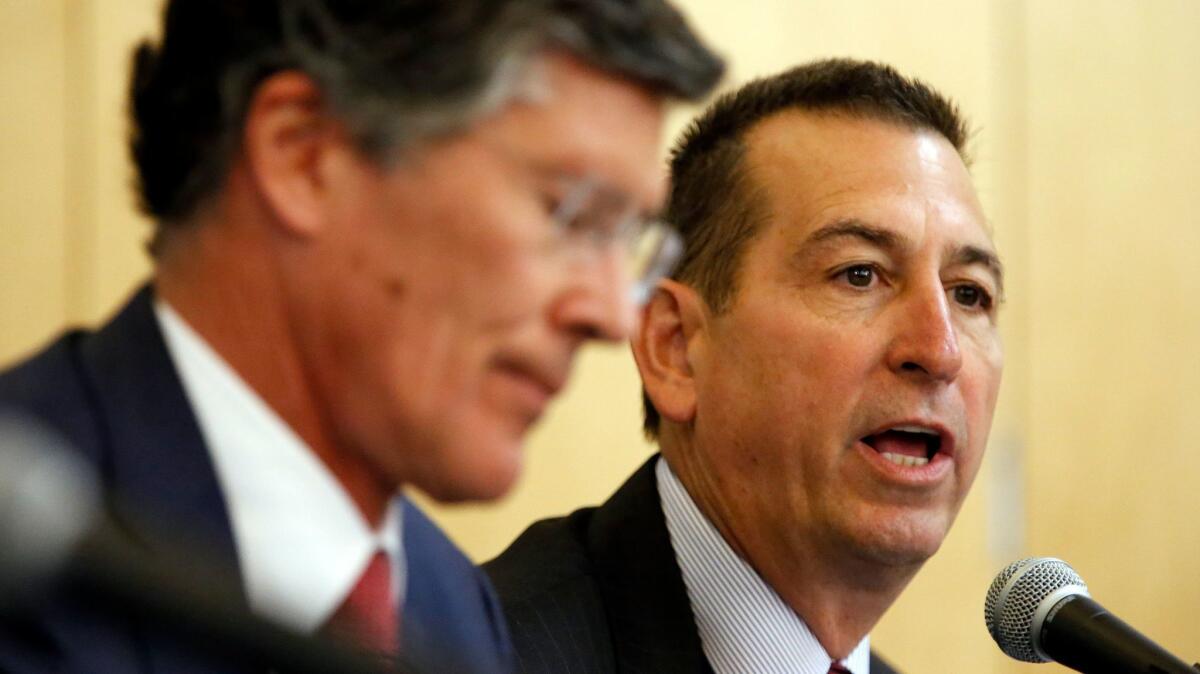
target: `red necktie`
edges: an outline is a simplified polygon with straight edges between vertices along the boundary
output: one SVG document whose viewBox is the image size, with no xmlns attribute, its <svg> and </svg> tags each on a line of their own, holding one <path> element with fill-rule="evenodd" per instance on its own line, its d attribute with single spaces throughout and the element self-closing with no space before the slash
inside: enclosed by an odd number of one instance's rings
<svg viewBox="0 0 1200 674">
<path fill-rule="evenodd" d="M 830 666 L 829 674 L 852 674 L 852 672 L 844 666 L 837 661 L 833 661 Z"/>
<path fill-rule="evenodd" d="M 365 649 L 388 655 L 396 655 L 399 649 L 399 622 L 392 594 L 391 567 L 387 554 L 379 550 L 372 558 L 356 584 L 342 604 L 326 624 L 327 633 L 357 645 Z"/>
</svg>

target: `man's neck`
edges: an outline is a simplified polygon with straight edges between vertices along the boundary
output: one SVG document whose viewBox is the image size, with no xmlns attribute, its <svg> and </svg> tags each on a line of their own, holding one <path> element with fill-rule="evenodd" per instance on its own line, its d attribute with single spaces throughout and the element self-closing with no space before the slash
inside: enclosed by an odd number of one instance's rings
<svg viewBox="0 0 1200 674">
<path fill-rule="evenodd" d="M 174 234 L 188 240 L 169 243 L 156 265 L 155 290 L 256 393 L 275 411 L 326 465 L 344 487 L 369 523 L 376 526 L 383 518 L 392 490 L 379 482 L 360 455 L 343 450 L 319 404 L 290 327 L 276 269 L 269 247 L 252 235 L 247 235 L 226 223 L 208 222 L 189 225 L 188 230 Z"/>
<path fill-rule="evenodd" d="M 754 532 L 736 531 L 729 523 L 738 520 L 732 515 L 735 505 L 728 503 L 706 471 L 693 460 L 694 451 L 681 449 L 681 437 L 660 437 L 660 446 L 672 469 L 697 506 L 735 552 L 748 562 L 804 622 L 832 659 L 844 659 L 862 641 L 919 570 L 920 564 L 895 566 L 854 558 L 842 546 L 825 545 L 812 541 L 789 545 L 754 538 Z"/>
<path fill-rule="evenodd" d="M 804 564 L 773 564 L 767 559 L 760 565 L 754 558 L 749 561 L 803 620 L 832 658 L 843 659 L 870 632 L 915 574 L 915 569 L 903 574 L 873 565 L 864 565 L 857 571 L 852 570 L 855 561 L 844 560 L 840 568 L 832 568 L 815 560 Z M 865 574 L 876 574 L 868 580 Z"/>
</svg>

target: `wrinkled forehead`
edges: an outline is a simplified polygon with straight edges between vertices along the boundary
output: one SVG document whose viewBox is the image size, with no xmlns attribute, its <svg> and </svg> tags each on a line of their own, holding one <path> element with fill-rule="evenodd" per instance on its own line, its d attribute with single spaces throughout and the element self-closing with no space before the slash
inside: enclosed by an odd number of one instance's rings
<svg viewBox="0 0 1200 674">
<path fill-rule="evenodd" d="M 804 230 L 814 230 L 837 220 L 858 219 L 922 239 L 933 223 L 937 232 L 965 240 L 961 243 L 991 248 L 990 232 L 969 173 L 960 155 L 944 137 L 931 130 L 910 128 L 897 123 L 839 113 L 815 113 L 793 110 L 772 115 L 748 131 L 745 138 L 747 172 L 769 220 Z"/>
</svg>

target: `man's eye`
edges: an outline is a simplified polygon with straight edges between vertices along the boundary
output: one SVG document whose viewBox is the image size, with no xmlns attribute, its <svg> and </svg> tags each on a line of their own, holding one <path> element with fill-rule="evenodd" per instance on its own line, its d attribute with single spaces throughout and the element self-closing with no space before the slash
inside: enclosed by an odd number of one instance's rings
<svg viewBox="0 0 1200 674">
<path fill-rule="evenodd" d="M 857 265 L 847 269 L 842 272 L 849 284 L 853 286 L 862 288 L 869 287 L 874 280 L 876 275 L 875 271 L 871 266 L 865 265 Z"/>
<path fill-rule="evenodd" d="M 594 244 L 604 245 L 620 240 L 627 234 L 626 227 L 632 221 L 637 222 L 636 218 L 632 218 L 633 213 L 622 199 L 608 198 L 602 193 L 593 193 L 593 197 L 580 203 L 570 219 L 560 224 L 568 234 L 578 237 L 584 237 Z"/>
<path fill-rule="evenodd" d="M 961 305 L 966 307 L 988 309 L 991 305 L 991 300 L 989 295 L 980 287 L 973 285 L 961 285 L 953 288 L 952 290 L 954 301 Z"/>
</svg>

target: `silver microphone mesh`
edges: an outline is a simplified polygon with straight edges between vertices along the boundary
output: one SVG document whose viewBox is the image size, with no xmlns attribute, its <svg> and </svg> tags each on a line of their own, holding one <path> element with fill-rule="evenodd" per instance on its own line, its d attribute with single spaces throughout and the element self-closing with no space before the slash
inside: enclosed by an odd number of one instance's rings
<svg viewBox="0 0 1200 674">
<path fill-rule="evenodd" d="M 998 574 L 988 590 L 984 610 L 988 631 L 999 646 L 1010 657 L 1027 662 L 1046 662 L 1050 660 L 1038 652 L 1039 635 L 1034 634 L 1035 620 L 1040 607 L 1044 612 L 1050 608 L 1041 606 L 1045 600 L 1064 588 L 1079 588 L 1079 594 L 1087 594 L 1087 587 L 1083 580 L 1067 563 L 1055 558 L 1028 558 L 1011 564 Z"/>
</svg>

